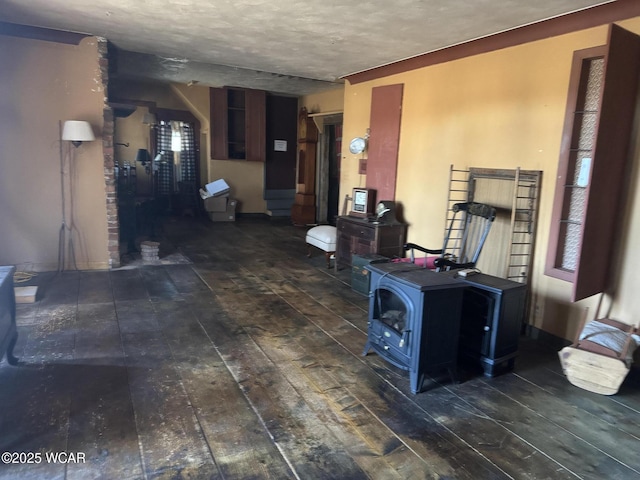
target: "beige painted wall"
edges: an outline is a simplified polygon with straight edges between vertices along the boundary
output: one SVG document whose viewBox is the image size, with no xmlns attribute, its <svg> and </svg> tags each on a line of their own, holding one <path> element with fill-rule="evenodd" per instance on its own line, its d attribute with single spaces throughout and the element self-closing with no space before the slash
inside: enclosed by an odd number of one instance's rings
<svg viewBox="0 0 640 480">
<path fill-rule="evenodd" d="M 64 169 L 67 182 L 71 176 L 72 188 L 65 187 L 72 197 L 67 197 L 67 220 L 75 225 L 73 236 L 77 266 L 81 269 L 95 269 L 108 268 L 106 204 L 101 135 L 103 124 L 104 93 L 98 61 L 97 38 L 85 38 L 79 46 L 60 44 L 0 35 L 0 164 L 0 264 L 17 265 L 20 269 L 37 271 L 56 270 L 58 260 L 58 235 L 62 220 L 61 202 L 59 120 L 87 120 L 93 125 L 96 142 L 85 143 L 76 149 L 63 142 L 64 152 L 71 152 L 71 168 Z"/>
<path fill-rule="evenodd" d="M 264 164 L 259 162 L 253 162 L 212 159 L 209 163 L 208 177 L 210 182 L 222 178 L 230 185 L 232 195 L 238 199 L 238 211 L 242 213 L 266 213 L 266 203 L 263 198 L 264 192 Z M 306 106 L 309 111 L 318 112 L 342 111 L 343 88 L 301 98 L 299 106 Z M 188 87 L 183 86 L 181 90 L 202 116 L 207 125 L 210 125 L 209 97 L 193 93 L 188 96 Z M 207 147 L 210 151 L 209 141 L 207 136 Z"/>
<path fill-rule="evenodd" d="M 237 211 L 243 213 L 266 213 L 266 203 L 263 198 L 264 190 L 264 164 L 261 162 L 252 162 L 232 160 L 211 160 L 210 165 L 209 177 L 210 181 L 214 181 L 218 179 L 224 179 L 230 187 L 230 195 L 238 200 Z"/>
<path fill-rule="evenodd" d="M 191 112 L 201 121 L 201 161 L 203 182 L 207 183 L 222 178 L 229 184 L 232 196 L 238 200 L 237 213 L 266 213 L 266 203 L 263 198 L 264 194 L 264 164 L 260 162 L 235 161 L 215 159 L 211 158 L 210 137 L 210 103 L 208 87 L 180 85 L 172 85 L 176 94 L 188 107 Z"/>
<path fill-rule="evenodd" d="M 144 116 L 149 110 L 145 107 L 138 107 L 132 114 L 127 117 L 122 117 L 116 118 L 116 122 L 114 138 L 114 143 L 115 159 L 122 168 L 126 161 L 131 165 L 136 167 L 137 185 L 137 191 L 138 195 L 144 195 L 151 194 L 151 176 L 146 174 L 143 166 L 139 163 L 135 161 L 138 149 L 145 149 L 150 150 L 150 126 L 143 123 Z"/>
<path fill-rule="evenodd" d="M 188 108 L 191 112 L 200 122 L 200 159 L 199 157 L 201 177 L 203 185 L 209 181 L 209 163 L 211 148 L 209 137 L 210 133 L 209 92 L 209 88 L 195 85 L 190 86 L 183 84 L 172 84 L 171 87 L 174 93 Z"/>
<path fill-rule="evenodd" d="M 180 97 L 176 95 L 174 90 L 170 84 L 160 83 L 154 83 L 146 81 L 138 81 L 129 80 L 116 82 L 111 88 L 111 97 L 115 92 L 118 99 L 154 102 L 158 108 L 174 109 L 179 110 L 186 110 L 187 108 L 185 104 Z"/>
<path fill-rule="evenodd" d="M 152 101 L 156 102 L 158 107 L 190 111 L 201 123 L 200 149 L 201 175 L 203 184 L 222 178 L 231 186 L 231 193 L 238 201 L 237 213 L 266 213 L 266 203 L 263 198 L 264 190 L 264 163 L 211 159 L 210 138 L 210 109 L 209 88 L 197 85 L 189 86 L 180 84 L 160 85 L 141 83 L 132 83 L 119 86 L 118 93 L 120 97 L 128 99 Z M 147 109 L 140 106 L 132 115 L 126 118 L 117 119 L 116 130 L 116 141 L 120 143 L 131 143 L 129 148 L 116 146 L 116 156 L 122 165 L 123 159 L 134 159 L 138 148 L 148 142 L 148 132 L 141 130 L 141 121 Z M 143 171 L 138 165 L 138 185 L 143 187 L 144 177 L 139 174 Z"/>
<path fill-rule="evenodd" d="M 259 162 L 253 162 L 211 159 L 210 130 L 210 100 L 208 87 L 192 86 L 174 84 L 172 87 L 177 96 L 187 105 L 189 109 L 201 122 L 201 164 L 207 167 L 202 170 L 203 182 L 211 182 L 222 178 L 230 185 L 230 195 L 238 200 L 237 212 L 244 213 L 266 213 L 266 203 L 263 198 L 264 188 L 264 164 Z"/>
<path fill-rule="evenodd" d="M 188 110 L 201 121 L 201 168 L 203 184 L 222 178 L 231 186 L 231 195 L 238 199 L 237 211 L 241 213 L 266 213 L 266 203 L 263 198 L 264 190 L 264 164 L 257 162 L 251 162 L 211 159 L 210 136 L 210 103 L 208 87 L 195 85 L 191 86 L 176 84 L 164 86 L 139 83 L 131 83 L 119 87 L 118 92 L 119 96 L 124 98 L 157 102 L 158 107 Z M 148 141 L 148 134 L 141 122 L 147 108 L 139 107 L 130 117 L 117 119 L 116 128 L 116 143 L 130 143 L 130 148 L 116 146 L 116 156 L 122 165 L 124 160 L 133 161 L 138 148 L 143 148 Z M 310 112 L 328 112 L 343 111 L 343 88 L 301 98 L 300 106 L 306 106 Z M 143 170 L 138 166 L 138 184 L 140 188 L 145 189 Z"/>
<path fill-rule="evenodd" d="M 309 113 L 319 113 L 342 112 L 344 107 L 344 88 L 340 88 L 301 97 L 299 103 L 300 108 L 305 106 Z"/>
<path fill-rule="evenodd" d="M 585 307 L 590 307 L 590 318 L 594 317 L 599 295 L 572 305 L 569 300 L 571 284 L 543 275 L 544 265 L 572 55 L 577 50 L 606 43 L 607 27 L 605 26 L 412 71 L 360 84 L 346 86 L 344 104 L 345 140 L 362 134 L 369 125 L 371 91 L 374 86 L 404 83 L 404 92 L 397 183 L 397 201 L 402 203 L 406 220 L 409 224 L 408 241 L 436 248 L 442 243 L 450 164 L 462 169 L 473 167 L 530 169 L 543 171 L 542 191 L 532 283 L 533 303 L 529 323 L 562 338 L 573 339 Z M 635 272 L 640 262 L 640 252 L 633 246 L 640 244 L 640 198 L 635 190 L 628 204 L 626 232 L 620 255 L 625 261 L 618 276 L 619 287 L 614 298 L 605 296 L 603 304 L 611 307 L 612 317 L 627 323 L 638 322 L 640 279 Z M 365 183 L 357 171 L 357 156 L 350 154 L 347 140 L 343 144 L 342 193 Z M 640 17 L 619 24 L 640 34 Z M 640 147 L 635 147 L 634 185 L 638 185 Z"/>
<path fill-rule="evenodd" d="M 126 160 L 132 165 L 135 161 L 137 150 L 141 148 L 150 149 L 150 126 L 142 123 L 145 115 L 150 110 L 146 107 L 140 106 L 128 117 L 116 117 L 115 137 L 114 144 L 115 159 L 122 166 Z M 179 110 L 189 110 L 188 106 L 169 84 L 130 81 L 125 83 L 117 83 L 117 98 L 127 100 L 153 102 L 159 108 Z M 150 176 L 146 175 L 143 167 L 138 162 L 136 165 L 138 193 L 142 194 L 150 192 L 151 186 Z M 116 144 L 129 144 L 129 148 L 122 145 Z"/>
</svg>

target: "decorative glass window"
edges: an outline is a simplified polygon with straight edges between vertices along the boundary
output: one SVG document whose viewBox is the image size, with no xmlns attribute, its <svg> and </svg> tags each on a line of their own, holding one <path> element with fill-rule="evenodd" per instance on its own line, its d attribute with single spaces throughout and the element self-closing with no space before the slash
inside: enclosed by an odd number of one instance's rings
<svg viewBox="0 0 640 480">
<path fill-rule="evenodd" d="M 604 291 L 611 285 L 610 276 L 615 259 L 614 244 L 619 232 L 627 175 L 629 151 L 640 75 L 640 37 L 616 25 L 610 25 L 607 45 L 575 52 L 572 67 L 559 162 L 546 263 L 545 274 L 571 282 L 573 286 L 572 302 Z"/>
<path fill-rule="evenodd" d="M 578 266 L 582 225 L 586 211 L 587 195 L 586 195 L 593 156 L 597 131 L 597 123 L 600 104 L 604 71 L 604 57 L 584 59 L 582 63 L 582 69 L 578 95 L 578 107 L 574 114 L 574 130 L 576 134 L 573 138 L 570 152 L 568 181 L 564 184 L 565 194 L 565 201 L 569 205 L 560 221 L 561 225 L 561 232 L 559 240 L 561 248 L 560 267 L 570 272 L 575 272 Z"/>
</svg>

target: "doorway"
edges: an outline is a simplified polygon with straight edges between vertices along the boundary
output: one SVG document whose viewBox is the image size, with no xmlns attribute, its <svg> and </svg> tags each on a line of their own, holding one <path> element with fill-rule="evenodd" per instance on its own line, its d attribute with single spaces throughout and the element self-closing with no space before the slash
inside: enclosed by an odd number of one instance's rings
<svg viewBox="0 0 640 480">
<path fill-rule="evenodd" d="M 140 242 L 144 240 L 157 240 L 161 234 L 161 225 L 163 218 L 169 215 L 196 215 L 200 214 L 199 188 L 200 183 L 199 122 L 189 111 L 161 109 L 151 105 L 142 105 L 125 118 L 117 118 L 115 124 L 115 160 L 114 175 L 119 227 L 119 241 L 121 258 L 135 254 L 140 251 Z"/>
<path fill-rule="evenodd" d="M 318 128 L 320 135 L 318 154 L 317 181 L 317 218 L 319 223 L 335 225 L 339 210 L 339 194 L 342 140 L 343 118 L 342 113 L 332 113 L 328 114 L 311 114 Z"/>
</svg>

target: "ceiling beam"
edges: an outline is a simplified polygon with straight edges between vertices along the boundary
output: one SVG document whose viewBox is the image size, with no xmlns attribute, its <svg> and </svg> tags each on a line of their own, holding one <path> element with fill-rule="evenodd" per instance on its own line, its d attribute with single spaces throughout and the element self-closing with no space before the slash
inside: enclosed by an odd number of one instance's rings
<svg viewBox="0 0 640 480">
<path fill-rule="evenodd" d="M 67 44 L 78 45 L 85 38 L 92 35 L 80 33 L 23 25 L 4 22 L 0 22 L 0 34 L 10 36 L 26 38 Z"/>
</svg>

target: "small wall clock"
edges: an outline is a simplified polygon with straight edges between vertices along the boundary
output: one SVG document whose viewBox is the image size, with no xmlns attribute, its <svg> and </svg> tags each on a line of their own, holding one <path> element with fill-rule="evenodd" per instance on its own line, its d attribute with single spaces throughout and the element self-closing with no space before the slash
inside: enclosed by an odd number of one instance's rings
<svg viewBox="0 0 640 480">
<path fill-rule="evenodd" d="M 362 137 L 356 137 L 351 140 L 349 147 L 349 151 L 353 154 L 359 154 L 363 152 L 366 148 L 366 139 Z"/>
</svg>

